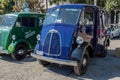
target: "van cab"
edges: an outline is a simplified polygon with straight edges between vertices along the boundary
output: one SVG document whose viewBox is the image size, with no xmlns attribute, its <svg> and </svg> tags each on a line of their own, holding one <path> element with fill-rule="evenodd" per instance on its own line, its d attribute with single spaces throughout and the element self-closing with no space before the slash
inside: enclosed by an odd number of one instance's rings
<svg viewBox="0 0 120 80">
<path fill-rule="evenodd" d="M 38 62 L 39 62 L 43 65 L 46 65 L 50 63 L 62 64 L 63 65 L 73 66 L 74 70 L 74 72 L 78 75 L 82 75 L 87 71 L 89 60 L 89 58 L 93 57 L 97 55 L 102 56 L 100 57 L 105 57 L 107 53 L 107 49 L 109 40 L 106 36 L 106 28 L 107 24 L 106 17 L 106 11 L 105 11 L 101 8 L 96 6 L 84 4 L 71 4 L 67 5 L 63 5 L 57 6 L 52 8 L 47 11 L 45 19 L 41 33 L 40 40 L 37 44 L 34 50 L 34 53 L 30 54 L 35 58 L 37 58 Z"/>
<path fill-rule="evenodd" d="M 42 14 L 31 12 L 21 12 L 17 13 L 9 13 L 4 15 L 2 21 L 1 25 L 0 26 L 0 53 L 10 54 L 14 59 L 19 60 L 24 59 L 26 56 L 28 52 L 33 51 L 34 48 L 36 44 L 37 39 L 40 35 L 40 32 L 41 30 L 44 17 L 44 14 Z"/>
</svg>

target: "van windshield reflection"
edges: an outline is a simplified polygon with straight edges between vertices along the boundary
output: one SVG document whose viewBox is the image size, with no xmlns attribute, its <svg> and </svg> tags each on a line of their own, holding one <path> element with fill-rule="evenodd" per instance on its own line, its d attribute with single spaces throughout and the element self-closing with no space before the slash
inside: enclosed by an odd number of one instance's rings
<svg viewBox="0 0 120 80">
<path fill-rule="evenodd" d="M 80 12 L 81 12 L 81 10 L 77 8 L 58 8 L 56 9 L 51 9 L 51 10 L 47 12 L 46 17 L 44 24 L 45 25 L 57 23 L 70 24 L 76 24 L 78 20 Z"/>
<path fill-rule="evenodd" d="M 8 27 L 13 26 L 16 20 L 17 16 L 13 15 L 5 15 L 3 18 L 1 25 L 3 26 L 7 26 Z"/>
</svg>

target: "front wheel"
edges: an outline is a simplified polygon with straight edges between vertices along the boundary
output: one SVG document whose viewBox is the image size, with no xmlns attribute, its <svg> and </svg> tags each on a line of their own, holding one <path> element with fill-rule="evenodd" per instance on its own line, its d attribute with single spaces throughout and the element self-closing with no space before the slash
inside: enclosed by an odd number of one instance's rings
<svg viewBox="0 0 120 80">
<path fill-rule="evenodd" d="M 12 58 L 17 60 L 21 60 L 25 58 L 27 54 L 27 47 L 23 44 L 19 44 L 15 49 L 15 51 L 11 54 Z"/>
<path fill-rule="evenodd" d="M 80 59 L 82 60 L 77 63 L 77 66 L 74 67 L 74 71 L 77 75 L 81 76 L 81 75 L 85 74 L 86 70 L 87 72 L 88 66 L 88 58 L 89 60 L 88 52 L 86 50 L 82 58 Z"/>
</svg>

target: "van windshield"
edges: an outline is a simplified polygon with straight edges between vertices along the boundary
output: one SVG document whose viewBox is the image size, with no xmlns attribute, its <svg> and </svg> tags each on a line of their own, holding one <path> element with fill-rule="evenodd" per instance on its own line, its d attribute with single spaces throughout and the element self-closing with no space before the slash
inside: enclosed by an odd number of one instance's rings
<svg viewBox="0 0 120 80">
<path fill-rule="evenodd" d="M 79 18 L 79 13 L 80 15 L 81 10 L 77 8 L 59 8 L 55 9 L 51 9 L 51 10 L 47 12 L 44 24 L 45 25 L 57 23 L 70 24 L 76 24 Z"/>
<path fill-rule="evenodd" d="M 13 15 L 5 15 L 3 18 L 1 25 L 4 26 L 8 26 L 6 27 L 13 26 L 16 20 L 17 16 Z"/>
</svg>

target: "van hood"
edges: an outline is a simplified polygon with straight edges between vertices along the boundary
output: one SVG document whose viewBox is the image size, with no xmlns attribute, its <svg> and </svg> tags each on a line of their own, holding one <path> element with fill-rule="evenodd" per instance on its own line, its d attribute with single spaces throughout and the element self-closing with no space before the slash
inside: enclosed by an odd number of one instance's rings
<svg viewBox="0 0 120 80">
<path fill-rule="evenodd" d="M 70 57 L 70 50 L 71 44 L 73 37 L 74 31 L 77 25 L 60 24 L 53 24 L 49 25 L 43 26 L 41 34 L 40 41 L 39 50 L 45 52 L 43 53 L 48 53 L 46 54 L 45 55 L 45 56 L 58 58 L 65 59 L 69 59 Z M 53 32 L 54 33 L 56 31 L 57 34 L 58 32 L 59 37 L 55 36 L 54 38 L 52 37 L 53 39 L 51 39 L 46 38 L 49 36 L 47 36 L 48 34 Z M 52 51 L 48 51 L 51 49 L 52 49 Z M 59 48 L 58 45 L 58 44 L 60 44 Z M 61 48 L 58 50 L 56 49 Z M 53 33 L 52 35 L 50 36 L 53 36 Z M 54 53 L 53 54 L 53 55 L 50 54 Z M 59 52 L 58 54 L 56 53 Z M 56 35 L 55 33 L 54 35 Z M 46 40 L 47 39 L 48 39 L 48 40 Z M 58 40 L 59 39 L 61 40 Z M 49 41 L 48 41 L 49 40 L 51 40 Z M 58 41 L 60 42 L 57 42 Z M 52 48 L 49 48 L 50 47 Z"/>
</svg>

